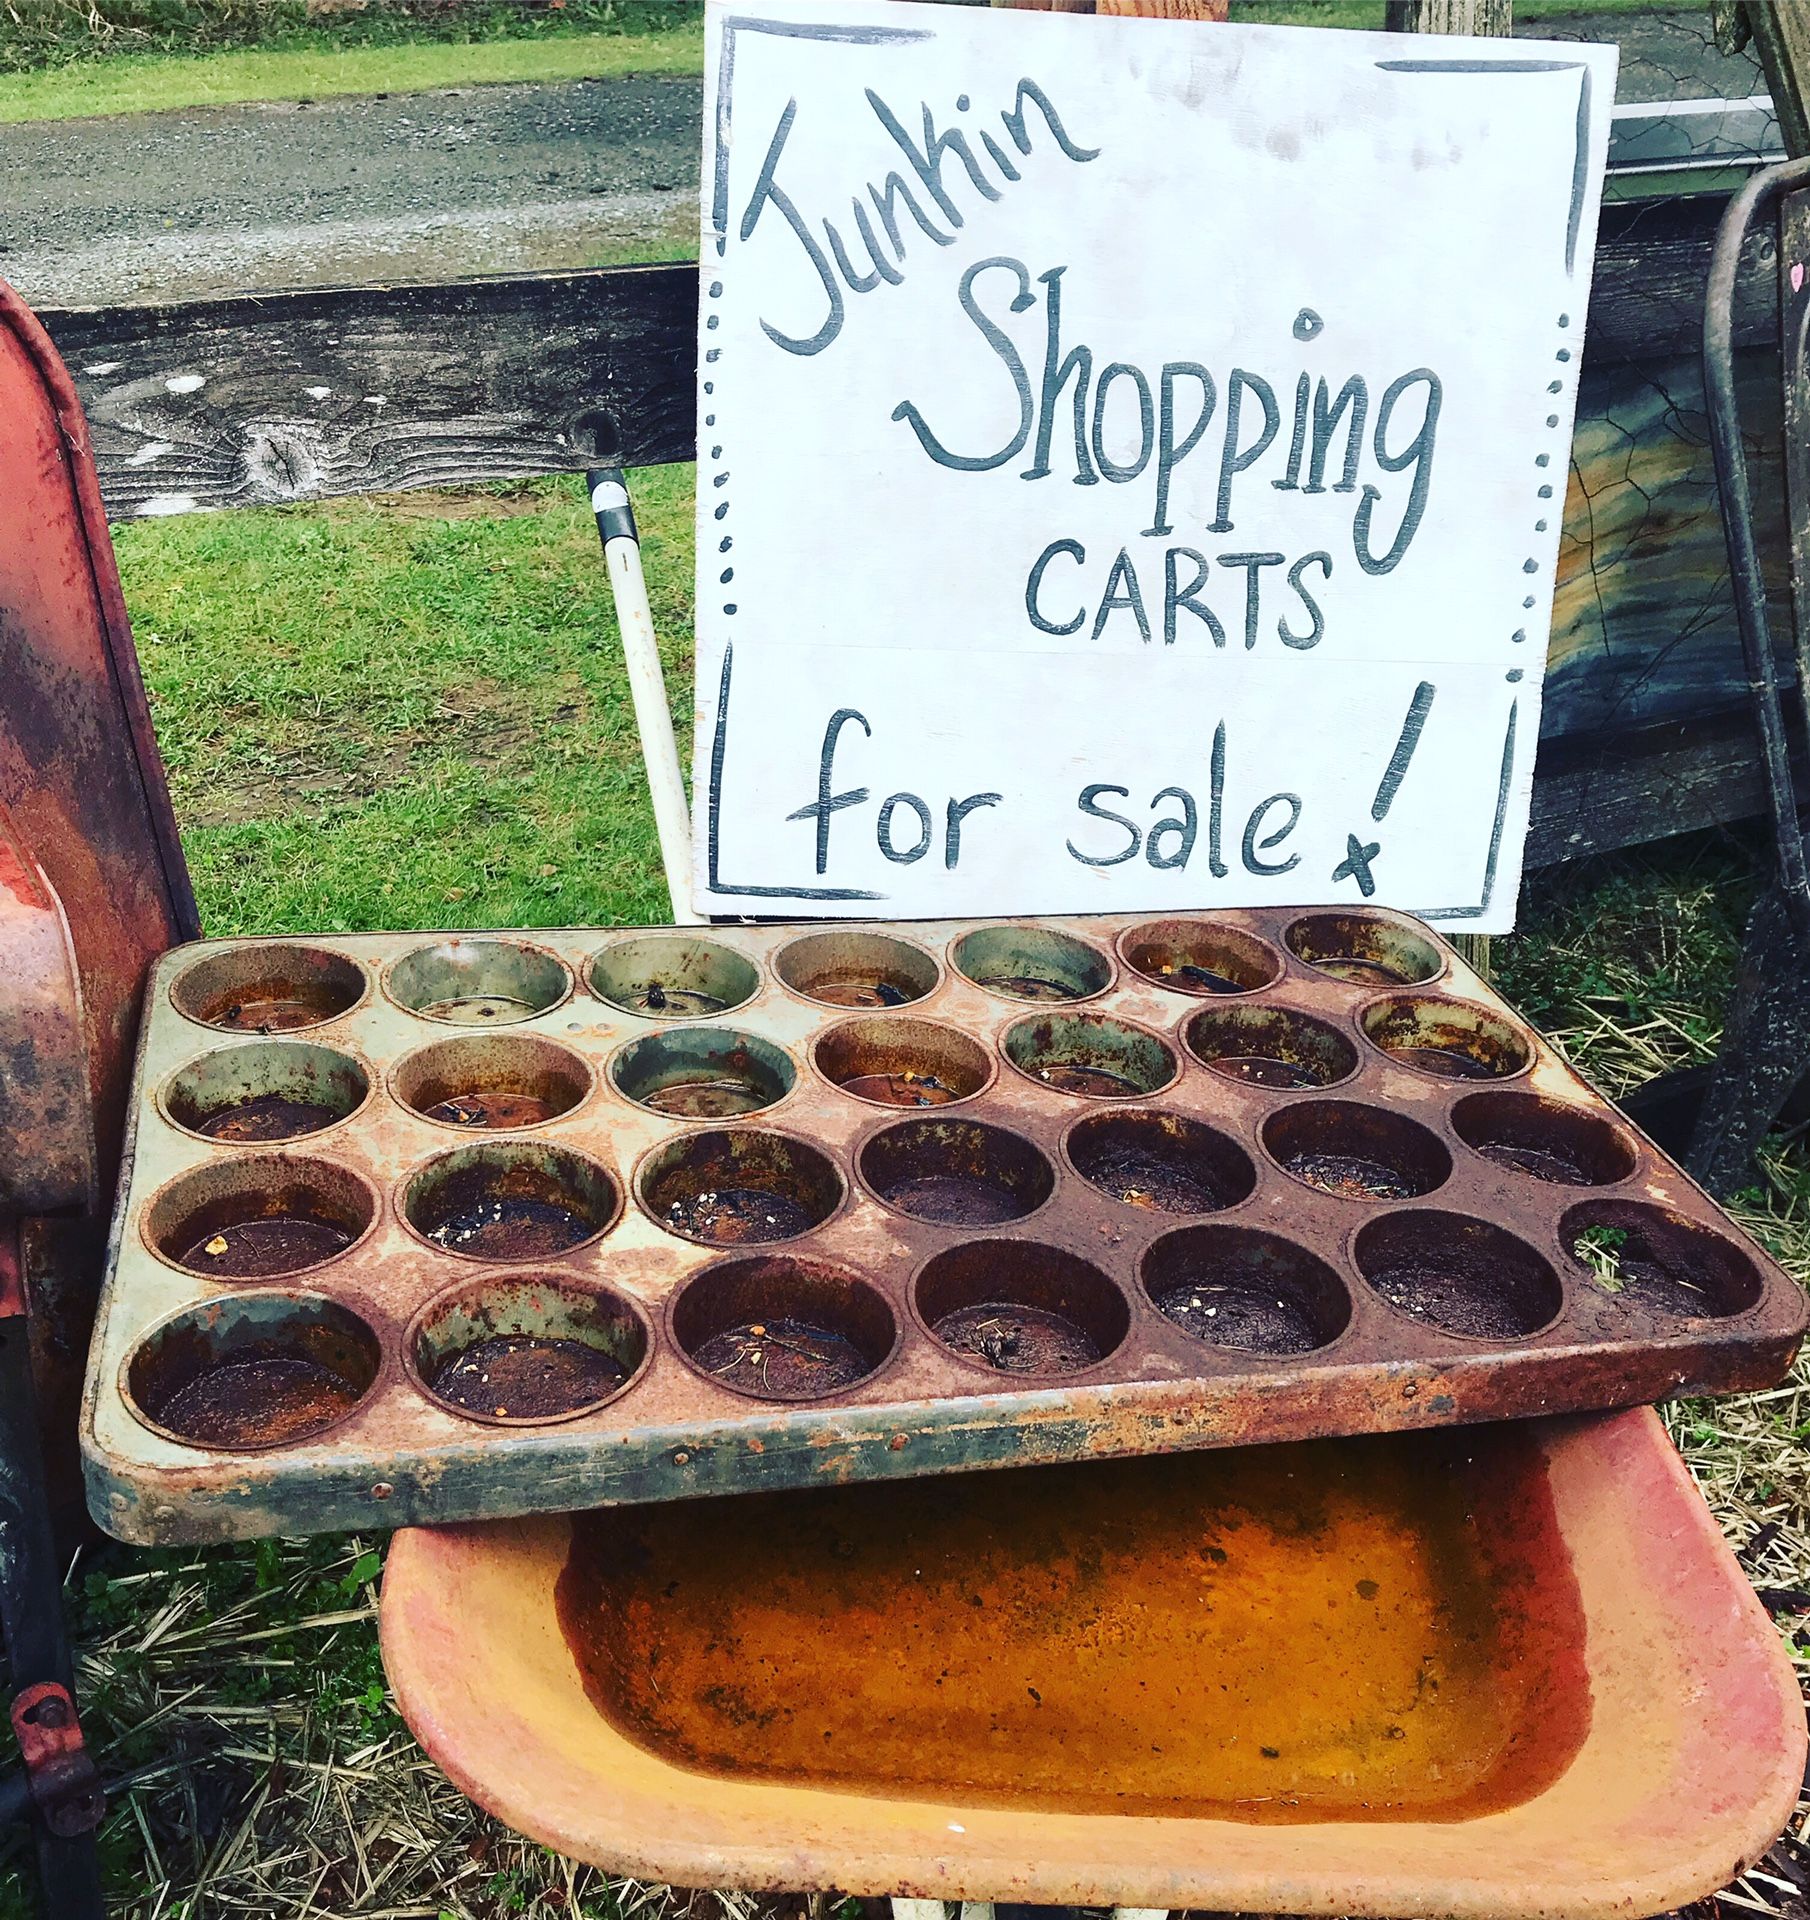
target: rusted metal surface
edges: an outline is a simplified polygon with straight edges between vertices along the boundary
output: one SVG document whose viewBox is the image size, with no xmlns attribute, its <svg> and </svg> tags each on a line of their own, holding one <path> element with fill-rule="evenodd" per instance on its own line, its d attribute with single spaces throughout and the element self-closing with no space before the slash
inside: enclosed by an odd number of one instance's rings
<svg viewBox="0 0 1810 1920">
<path fill-rule="evenodd" d="M 138 1080 L 135 1148 L 83 1433 L 93 1514 L 113 1532 L 152 1542 L 485 1515 L 1453 1423 L 1771 1384 L 1789 1363 L 1806 1321 L 1802 1292 L 1426 929 L 1398 917 L 1269 911 L 1154 924 L 1130 918 L 811 931 L 790 927 L 465 936 L 391 935 L 217 944 L 168 954 L 156 971 Z M 338 1101 L 292 1101 L 309 1131 L 275 1142 L 262 1129 L 270 1093 L 335 1087 Z M 239 1101 L 260 1120 L 249 1139 L 228 1125 Z"/>
<path fill-rule="evenodd" d="M 41 1682 L 21 1690 L 11 1701 L 10 1718 L 37 1813 L 50 1833 L 65 1840 L 95 1830 L 105 1812 L 105 1797 L 85 1742 L 72 1697 L 66 1688 L 55 1682 Z"/>
<path fill-rule="evenodd" d="M 775 1890 L 829 1884 L 857 1894 L 1355 1916 L 1441 1914 L 1468 1920 L 1616 1920 L 1683 1907 L 1758 1859 L 1791 1813 L 1805 1760 L 1804 1712 L 1783 1647 L 1654 1414 L 1646 1409 L 1473 1430 L 757 1497 L 396 1534 L 385 1571 L 380 1623 L 386 1668 L 410 1727 L 454 1784 L 510 1825 L 563 1853 L 652 1882 Z"/>
<path fill-rule="evenodd" d="M 7 984 L 0 1026 L 0 1209 L 14 1214 L 96 1209 L 99 1198 L 87 1049 L 77 965 L 61 907 L 46 877 L 30 856 L 5 808 L 0 806 L 0 976 Z"/>
<path fill-rule="evenodd" d="M 15 1333 L 18 1329 L 4 1326 L 7 1321 L 23 1322 L 28 1312 L 28 1305 L 21 1242 L 17 1221 L 0 1217 L 0 1333 Z"/>
<path fill-rule="evenodd" d="M 908 1798 L 962 1784 L 973 1798 L 1045 1812 L 1336 1821 L 1479 1817 L 1535 1796 L 1574 1761 L 1591 1721 L 1580 1608 L 1533 1445 L 1515 1431 L 1457 1430 L 899 1483 L 593 1511 L 572 1517 L 572 1548 L 555 1592 L 560 1626 L 596 1712 L 667 1758 L 722 1776 Z M 855 1622 L 885 1619 L 883 1654 Z"/>
<path fill-rule="evenodd" d="M 80 1371 L 101 1279 L 101 1236 L 92 1225 L 111 1204 L 123 1138 L 135 1026 L 147 967 L 156 954 L 199 931 L 116 574 L 84 421 L 69 377 L 36 320 L 3 282 L 0 286 L 0 790 L 0 955 L 8 986 L 0 1031 L 0 1202 L 33 1217 L 75 1208 L 77 1215 L 26 1226 L 26 1271 L 33 1309 L 33 1343 L 49 1470 L 59 1495 L 73 1484 Z"/>
<path fill-rule="evenodd" d="M 28 309 L 0 282 L 0 566 L 0 798 L 63 906 L 80 970 L 99 1148 L 103 1169 L 115 1165 L 123 1126 L 137 1005 L 148 961 L 174 942 L 195 937 L 198 925 L 101 507 L 85 423 L 66 370 Z"/>
<path fill-rule="evenodd" d="M 9 1795 L 8 1818 L 34 1814 L 34 1839 L 45 1910 L 63 1920 L 101 1920 L 102 1904 L 90 1813 L 99 1816 L 98 1788 L 82 1754 L 72 1703 L 73 1673 L 61 1607 L 61 1584 L 65 1566 L 54 1539 L 33 1382 L 34 1341 L 28 1338 L 24 1282 L 29 1244 L 17 1220 L 0 1215 L 0 1626 L 14 1698 L 14 1729 L 28 1760 L 38 1757 L 24 1797 Z M 44 1316 L 31 1316 L 30 1335 L 43 1331 Z"/>
</svg>

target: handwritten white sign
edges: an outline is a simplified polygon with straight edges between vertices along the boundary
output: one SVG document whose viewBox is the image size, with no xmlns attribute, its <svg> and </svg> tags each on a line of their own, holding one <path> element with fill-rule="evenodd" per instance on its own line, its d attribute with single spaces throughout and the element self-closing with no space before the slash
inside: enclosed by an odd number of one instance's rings
<svg viewBox="0 0 1810 1920">
<path fill-rule="evenodd" d="M 1513 924 L 1615 60 L 1611 47 L 1334 33 L 850 0 L 777 0 L 751 11 L 713 0 L 708 17 L 700 387 L 696 902 L 708 912 L 907 916 L 1377 900 L 1479 932 Z"/>
</svg>

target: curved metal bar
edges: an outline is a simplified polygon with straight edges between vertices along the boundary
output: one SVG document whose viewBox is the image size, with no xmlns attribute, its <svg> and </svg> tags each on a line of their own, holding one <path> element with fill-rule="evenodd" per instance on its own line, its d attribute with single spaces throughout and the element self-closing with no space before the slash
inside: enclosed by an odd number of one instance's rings
<svg viewBox="0 0 1810 1920">
<path fill-rule="evenodd" d="M 1733 298 L 1741 250 L 1757 216 L 1771 211 L 1784 194 L 1810 185 L 1810 159 L 1797 159 L 1756 173 L 1730 204 L 1719 226 L 1707 287 L 1704 326 L 1704 376 L 1722 518 L 1730 557 L 1749 691 L 1760 733 L 1764 767 L 1772 810 L 1780 881 L 1798 940 L 1810 946 L 1810 886 L 1765 597 L 1765 588 L 1753 530 L 1751 493 L 1741 434 L 1733 361 Z"/>
</svg>

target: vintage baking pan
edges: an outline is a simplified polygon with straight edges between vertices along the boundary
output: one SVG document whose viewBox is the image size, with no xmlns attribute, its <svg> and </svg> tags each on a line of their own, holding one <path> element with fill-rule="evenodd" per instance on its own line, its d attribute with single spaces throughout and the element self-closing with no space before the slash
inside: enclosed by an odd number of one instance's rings
<svg viewBox="0 0 1810 1920">
<path fill-rule="evenodd" d="M 1789 1363 L 1805 1324 L 1801 1290 L 1428 930 L 1390 913 L 1305 912 L 805 929 L 793 926 L 222 942 L 177 949 L 157 966 L 142 1034 L 133 1137 L 84 1423 L 91 1506 L 125 1538 L 168 1541 L 511 1514 L 800 1484 L 1447 1424 L 1771 1384 Z"/>
</svg>

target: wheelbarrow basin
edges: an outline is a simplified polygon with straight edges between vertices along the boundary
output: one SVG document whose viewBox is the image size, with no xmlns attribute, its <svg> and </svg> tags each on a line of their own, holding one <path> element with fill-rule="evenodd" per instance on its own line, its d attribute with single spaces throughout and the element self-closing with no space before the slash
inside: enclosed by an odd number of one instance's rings
<svg viewBox="0 0 1810 1920">
<path fill-rule="evenodd" d="M 684 1885 L 1348 1915 L 1647 1916 L 1720 1887 L 1763 1852 L 1789 1817 L 1805 1762 L 1805 1713 L 1780 1642 L 1653 1413 L 1638 1412 L 742 1497 L 397 1533 L 384 1579 L 382 1649 L 403 1713 L 431 1756 L 469 1796 L 535 1840 L 618 1873 Z"/>
</svg>

